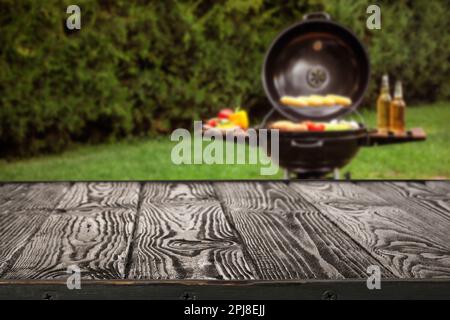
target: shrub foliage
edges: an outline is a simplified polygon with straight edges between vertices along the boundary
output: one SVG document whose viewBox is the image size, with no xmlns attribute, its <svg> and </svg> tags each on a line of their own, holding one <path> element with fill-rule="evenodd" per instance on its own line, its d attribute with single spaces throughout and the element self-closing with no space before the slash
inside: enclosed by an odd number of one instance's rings
<svg viewBox="0 0 450 320">
<path fill-rule="evenodd" d="M 304 13 L 325 10 L 336 20 L 353 29 L 366 44 L 370 52 L 374 78 L 367 98 L 372 100 L 376 94 L 377 81 L 382 73 L 388 72 L 404 80 L 409 100 L 435 100 L 449 97 L 450 91 L 450 19 L 446 18 L 450 11 L 450 3 L 441 0 L 379 1 L 382 9 L 382 30 L 366 30 L 368 0 L 348 0 L 330 1 L 220 0 L 214 1 L 198 0 L 168 1 L 146 0 L 80 0 L 76 3 L 81 7 L 82 29 L 76 32 L 65 30 L 66 7 L 73 1 L 0 0 L 0 135 L 1 155 L 27 155 L 61 150 L 72 142 L 100 142 L 131 136 L 136 136 L 167 132 L 177 126 L 189 126 L 191 121 L 215 113 L 219 107 L 241 104 L 256 114 L 267 107 L 260 79 L 262 60 L 268 46 L 279 31 L 302 18 Z"/>
</svg>

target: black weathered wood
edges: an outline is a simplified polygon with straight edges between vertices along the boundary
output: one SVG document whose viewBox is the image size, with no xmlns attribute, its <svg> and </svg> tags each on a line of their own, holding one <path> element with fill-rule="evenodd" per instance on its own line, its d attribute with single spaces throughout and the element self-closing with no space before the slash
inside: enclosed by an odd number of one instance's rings
<svg viewBox="0 0 450 320">
<path fill-rule="evenodd" d="M 48 216 L 49 212 L 47 211 L 42 211 L 33 210 L 29 211 L 25 211 L 4 214 L 0 214 L 0 278 L 9 268 L 17 256 L 27 244 L 30 239 L 40 227 Z"/>
<path fill-rule="evenodd" d="M 102 183 L 98 182 L 88 183 L 79 182 L 74 184 L 66 193 L 59 203 L 57 208 L 61 210 L 65 210 L 96 207 L 99 208 L 125 208 L 136 209 L 138 202 L 140 184 L 133 182 L 106 182 Z"/>
<path fill-rule="evenodd" d="M 430 190 L 440 194 L 445 195 L 450 197 L 450 180 L 446 181 L 429 181 L 425 182 L 426 185 Z"/>
<path fill-rule="evenodd" d="M 319 182 L 304 182 L 302 183 L 292 183 L 291 186 L 316 206 L 319 210 L 330 218 L 350 236 L 359 243 L 378 260 L 380 265 L 386 266 L 392 273 L 401 278 L 437 278 L 450 276 L 450 226 L 450 222 L 435 214 L 419 214 L 415 211 L 399 208 L 389 200 L 385 200 L 373 192 L 349 182 L 345 183 Z"/>
<path fill-rule="evenodd" d="M 378 195 L 392 204 L 418 216 L 426 219 L 428 214 L 433 216 L 437 215 L 447 223 L 450 221 L 450 194 L 436 193 L 424 183 L 416 182 L 374 182 L 372 183 L 361 183 L 360 185 L 365 188 Z M 434 217 L 433 221 L 437 221 L 438 217 Z"/>
<path fill-rule="evenodd" d="M 25 278 L 36 279 L 43 279 L 67 277 L 67 267 L 74 265 L 78 266 L 83 273 L 83 277 L 92 279 L 117 278 L 124 278 L 127 258 L 131 245 L 137 208 L 139 189 L 139 183 L 76 183 L 69 190 L 64 185 L 60 190 L 64 193 L 60 199 L 56 209 L 47 213 L 48 217 L 20 254 L 15 261 L 11 262 L 12 266 L 5 274 L 4 278 L 15 279 Z M 57 185 L 49 184 L 50 190 L 55 190 Z M 43 195 L 49 195 L 51 191 L 45 191 Z"/>
<path fill-rule="evenodd" d="M 367 277 L 367 267 L 377 262 L 337 227 L 283 183 L 237 182 L 235 183 L 214 183 L 215 188 L 231 221 L 243 240 L 261 279 L 325 279 L 358 278 Z M 385 274 L 391 276 L 390 272 L 382 268 Z"/>
<path fill-rule="evenodd" d="M 0 212 L 4 213 L 10 209 L 7 208 L 17 206 L 18 199 L 23 198 L 26 192 L 30 187 L 30 185 L 24 184 L 2 184 L 0 187 Z"/>
<path fill-rule="evenodd" d="M 52 210 L 57 205 L 61 198 L 67 191 L 69 187 L 69 183 L 39 183 L 35 184 L 8 184 L 0 187 L 0 214 L 2 213 L 29 210 Z"/>
<path fill-rule="evenodd" d="M 322 280 L 278 281 L 190 281 L 177 280 L 171 281 L 166 280 L 162 281 L 112 281 L 108 280 L 96 281 L 82 281 L 81 290 L 68 290 L 65 281 L 0 281 L 0 300 L 6 299 L 61 300 L 93 299 L 134 300 L 265 300 L 328 300 L 335 299 L 339 300 L 356 299 L 426 299 L 450 299 L 450 281 L 446 279 L 437 280 L 383 280 L 381 286 L 381 290 L 368 290 L 365 279 L 359 280 Z M 185 308 L 175 303 L 169 302 L 168 308 L 178 308 L 180 315 Z M 267 313 L 274 314 L 274 310 L 270 306 L 266 306 Z M 195 301 L 182 301 L 184 306 L 188 306 Z"/>
<path fill-rule="evenodd" d="M 383 277 L 404 279 L 419 278 L 450 279 L 450 233 L 449 182 L 398 182 L 385 184 L 372 182 L 296 182 L 288 185 L 282 182 L 186 183 L 94 183 L 6 184 L 0 185 L 0 279 L 58 279 L 67 277 L 66 268 L 75 264 L 82 270 L 84 279 L 120 279 L 124 278 L 174 280 L 176 289 L 183 288 L 180 281 L 191 280 L 229 281 L 219 285 L 238 285 L 230 280 L 276 279 L 289 281 L 300 280 L 361 279 L 361 286 L 367 276 L 366 270 L 369 265 L 380 265 Z M 399 286 L 405 295 L 411 289 L 416 297 L 425 282 L 417 282 L 409 287 Z M 286 287 L 287 292 L 301 296 L 310 289 L 296 287 L 292 290 Z M 142 292 L 158 293 L 146 288 Z M 256 289 L 249 297 L 259 295 Z M 198 289 L 203 294 L 213 291 Z M 239 296 L 238 291 L 232 291 L 232 295 Z"/>
<path fill-rule="evenodd" d="M 135 211 L 128 209 L 104 209 L 92 208 L 81 210 L 72 210 L 65 213 L 54 212 L 50 215 L 14 263 L 10 270 L 4 275 L 4 279 L 52 279 L 68 277 L 67 268 L 74 265 L 81 269 L 83 278 L 94 279 L 120 279 L 124 277 L 127 256 L 131 241 L 131 235 L 134 225 Z"/>
<path fill-rule="evenodd" d="M 20 184 L 4 184 L 0 186 L 0 277 L 8 270 L 33 236 L 48 217 L 51 211 L 56 205 L 70 185 L 66 183 L 34 184 Z"/>
<path fill-rule="evenodd" d="M 217 202 L 215 192 L 211 184 L 206 182 L 186 182 L 184 183 L 146 183 L 142 193 L 144 203 L 155 203 L 174 202 L 178 203 L 183 202 L 192 202 L 196 203 L 203 202 Z"/>
<path fill-rule="evenodd" d="M 131 278 L 140 279 L 224 279 L 229 280 L 254 278 L 251 265 L 246 261 L 241 244 L 227 221 L 220 204 L 216 199 L 211 185 L 207 183 L 149 183 L 144 186 L 142 194 L 138 228 L 134 248 L 134 252 L 130 275 Z"/>
</svg>

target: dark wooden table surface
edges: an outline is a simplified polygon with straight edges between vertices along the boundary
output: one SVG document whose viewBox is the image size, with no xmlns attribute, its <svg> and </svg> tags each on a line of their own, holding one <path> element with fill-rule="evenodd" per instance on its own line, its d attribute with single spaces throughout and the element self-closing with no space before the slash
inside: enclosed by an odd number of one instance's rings
<svg viewBox="0 0 450 320">
<path fill-rule="evenodd" d="M 238 297 L 257 298 L 342 297 L 346 298 L 450 296 L 450 181 L 420 182 L 144 182 L 1 184 L 0 189 L 0 297 L 80 297 L 84 295 L 108 297 L 162 297 L 209 298 Z M 68 266 L 80 267 L 85 290 L 72 291 L 64 287 Z M 365 285 L 369 266 L 380 267 L 384 286 L 380 292 L 369 291 Z"/>
</svg>

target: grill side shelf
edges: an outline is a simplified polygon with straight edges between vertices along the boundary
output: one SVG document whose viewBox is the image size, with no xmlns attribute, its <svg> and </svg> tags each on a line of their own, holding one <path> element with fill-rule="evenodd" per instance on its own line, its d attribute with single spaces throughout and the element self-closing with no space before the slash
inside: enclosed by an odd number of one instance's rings
<svg viewBox="0 0 450 320">
<path fill-rule="evenodd" d="M 413 128 L 401 134 L 395 134 L 391 132 L 385 133 L 377 131 L 369 132 L 368 137 L 365 142 L 364 146 L 371 146 L 384 145 L 397 144 L 411 142 L 419 142 L 427 140 L 427 135 L 423 128 Z"/>
</svg>

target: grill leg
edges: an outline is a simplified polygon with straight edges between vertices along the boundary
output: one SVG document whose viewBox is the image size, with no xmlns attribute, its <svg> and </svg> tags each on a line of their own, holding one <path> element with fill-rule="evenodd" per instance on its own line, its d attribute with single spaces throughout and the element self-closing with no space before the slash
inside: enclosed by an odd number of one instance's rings
<svg viewBox="0 0 450 320">
<path fill-rule="evenodd" d="M 334 168 L 334 174 L 333 172 L 334 180 L 340 180 L 340 171 L 337 167 L 335 170 Z"/>
</svg>

